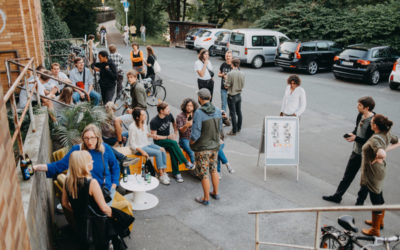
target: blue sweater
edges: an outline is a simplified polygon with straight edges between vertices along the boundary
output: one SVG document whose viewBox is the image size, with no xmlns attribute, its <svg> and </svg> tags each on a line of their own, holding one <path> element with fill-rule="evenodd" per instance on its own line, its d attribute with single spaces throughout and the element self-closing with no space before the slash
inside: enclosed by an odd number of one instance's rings
<svg viewBox="0 0 400 250">
<path fill-rule="evenodd" d="M 101 186 L 105 183 L 106 187 L 110 190 L 113 183 L 114 184 L 119 185 L 120 169 L 119 165 L 113 152 L 110 146 L 104 143 L 102 144 L 105 148 L 104 157 L 104 164 L 102 160 L 102 153 L 98 151 L 94 150 L 88 150 L 92 157 L 93 161 L 93 168 L 91 172 L 92 177 L 98 181 Z M 72 152 L 80 149 L 80 145 L 74 145 L 71 149 L 61 160 L 51 163 L 47 164 L 48 170 L 46 174 L 49 179 L 68 169 L 69 165 L 69 158 Z M 106 166 L 105 182 L 104 181 L 104 165 Z"/>
</svg>

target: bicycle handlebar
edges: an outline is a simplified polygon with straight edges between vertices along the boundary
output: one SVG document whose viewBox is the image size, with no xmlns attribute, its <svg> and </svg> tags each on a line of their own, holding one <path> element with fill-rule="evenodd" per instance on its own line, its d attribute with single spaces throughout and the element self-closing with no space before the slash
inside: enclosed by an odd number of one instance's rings
<svg viewBox="0 0 400 250">
<path fill-rule="evenodd" d="M 355 238 L 358 240 L 373 241 L 375 241 L 375 238 L 377 237 L 373 236 L 356 236 Z"/>
</svg>

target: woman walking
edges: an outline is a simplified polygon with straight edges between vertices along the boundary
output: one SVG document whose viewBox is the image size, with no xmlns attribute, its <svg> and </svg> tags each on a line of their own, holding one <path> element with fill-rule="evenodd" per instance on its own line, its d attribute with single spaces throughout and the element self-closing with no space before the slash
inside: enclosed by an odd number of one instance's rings
<svg viewBox="0 0 400 250">
<path fill-rule="evenodd" d="M 155 77 L 154 64 L 157 59 L 154 53 L 154 51 L 152 47 L 151 46 L 147 46 L 146 48 L 147 52 L 147 58 L 146 63 L 145 61 L 147 67 L 147 71 L 146 78 L 151 78 L 154 82 Z"/>
<path fill-rule="evenodd" d="M 203 49 L 199 52 L 198 59 L 195 63 L 194 68 L 197 75 L 198 89 L 206 88 L 210 91 L 211 95 L 211 102 L 212 100 L 214 85 L 213 77 L 214 75 L 213 68 L 211 63 L 209 60 L 209 53 L 207 50 Z"/>
<path fill-rule="evenodd" d="M 390 130 L 393 124 L 388 118 L 380 114 L 376 114 L 371 121 L 371 128 L 374 132 L 374 135 L 363 145 L 362 150 L 361 179 L 360 183 L 361 187 L 359 193 L 365 194 L 365 198 L 369 193 L 371 202 L 374 205 L 383 205 L 384 201 L 382 191 L 383 182 L 386 174 L 386 161 L 385 163 L 386 154 L 385 150 L 388 151 L 400 146 L 400 144 L 397 137 L 390 134 Z M 384 211 L 372 211 L 372 221 L 366 221 L 367 224 L 372 224 L 372 228 L 368 229 L 363 229 L 362 233 L 366 235 L 376 236 L 380 236 L 380 229 L 383 222 Z"/>
</svg>

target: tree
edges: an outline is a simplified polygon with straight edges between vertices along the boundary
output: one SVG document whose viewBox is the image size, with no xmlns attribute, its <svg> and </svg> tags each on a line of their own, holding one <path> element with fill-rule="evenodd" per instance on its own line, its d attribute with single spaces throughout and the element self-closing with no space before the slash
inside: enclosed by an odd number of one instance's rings
<svg viewBox="0 0 400 250">
<path fill-rule="evenodd" d="M 243 0 L 198 0 L 198 4 L 195 18 L 201 21 L 204 17 L 208 23 L 213 23 L 218 25 L 216 26 L 223 26 L 229 19 L 233 19 L 237 17 L 241 6 L 243 5 Z"/>
<path fill-rule="evenodd" d="M 101 5 L 99 0 L 54 0 L 55 5 L 57 9 L 58 13 L 62 20 L 66 22 L 71 32 L 74 37 L 82 37 L 86 34 L 95 34 L 97 25 L 96 22 L 96 12 L 94 7 Z"/>
</svg>

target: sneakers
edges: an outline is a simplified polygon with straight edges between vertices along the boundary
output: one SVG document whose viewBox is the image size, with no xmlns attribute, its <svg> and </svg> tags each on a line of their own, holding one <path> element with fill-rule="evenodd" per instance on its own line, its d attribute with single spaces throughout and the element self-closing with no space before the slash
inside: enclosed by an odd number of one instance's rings
<svg viewBox="0 0 400 250">
<path fill-rule="evenodd" d="M 222 176 L 220 172 L 218 172 L 218 179 L 221 180 L 222 178 Z"/>
<path fill-rule="evenodd" d="M 227 164 L 225 164 L 227 169 L 230 174 L 234 173 L 235 171 L 229 164 L 228 162 Z"/>
<path fill-rule="evenodd" d="M 330 196 L 323 196 L 322 199 L 324 199 L 324 200 L 332 202 L 340 204 L 339 203 L 341 202 L 341 198 L 334 195 Z"/>
<path fill-rule="evenodd" d="M 135 165 L 139 160 L 139 158 L 138 157 L 134 158 L 125 157 L 122 164 L 124 167 L 128 167 L 132 165 Z"/>
<path fill-rule="evenodd" d="M 185 163 L 186 168 L 189 170 L 194 170 L 195 166 L 195 165 L 188 161 L 189 162 Z"/>
<path fill-rule="evenodd" d="M 218 200 L 220 199 L 220 196 L 217 194 L 213 194 L 211 191 L 209 194 L 213 199 Z"/>
<path fill-rule="evenodd" d="M 178 183 L 180 183 L 184 182 L 184 181 L 181 174 L 180 173 L 176 175 L 174 175 L 174 177 Z"/>
<path fill-rule="evenodd" d="M 169 185 L 170 184 L 170 180 L 167 174 L 165 174 L 159 177 L 160 184 L 161 183 L 165 185 Z"/>
<path fill-rule="evenodd" d="M 209 201 L 205 200 L 204 201 L 201 197 L 197 197 L 196 196 L 195 201 L 201 204 L 206 206 L 209 205 Z"/>
</svg>

